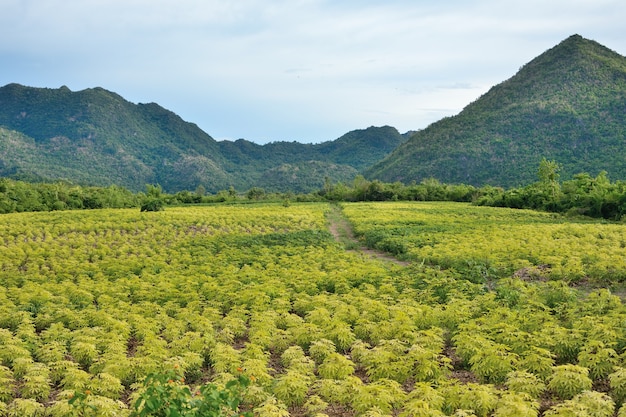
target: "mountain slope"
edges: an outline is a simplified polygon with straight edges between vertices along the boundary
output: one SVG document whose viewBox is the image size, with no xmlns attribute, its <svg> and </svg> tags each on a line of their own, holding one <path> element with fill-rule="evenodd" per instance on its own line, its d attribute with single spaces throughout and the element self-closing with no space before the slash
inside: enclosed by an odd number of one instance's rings
<svg viewBox="0 0 626 417">
<path fill-rule="evenodd" d="M 16 154 L 7 153 L 3 155 L 4 175 L 19 171 L 46 178 L 64 178 L 72 181 L 100 185 L 120 184 L 135 190 L 143 189 L 146 183 L 160 183 L 167 188 L 175 182 L 185 186 L 198 186 L 187 175 L 189 171 L 202 172 L 202 180 L 210 180 L 215 185 L 226 185 L 230 180 L 230 175 L 220 168 L 220 157 L 217 142 L 196 126 L 185 122 L 173 113 L 155 104 L 132 104 L 116 94 L 100 88 L 71 92 L 66 86 L 59 89 L 43 89 L 11 84 L 0 88 L 0 125 L 33 139 L 30 159 L 25 159 Z M 25 137 L 12 135 L 14 141 Z"/>
<path fill-rule="evenodd" d="M 121 185 L 136 191 L 144 189 L 145 184 L 160 184 L 166 191 L 193 190 L 200 185 L 212 193 L 233 186 L 241 191 L 256 186 L 265 187 L 269 191 L 292 191 L 305 192 L 321 189 L 327 176 L 334 181 L 349 181 L 363 168 L 381 159 L 407 139 L 391 127 L 373 128 L 351 132 L 336 140 L 315 145 L 292 142 L 276 142 L 261 146 L 244 140 L 217 142 L 194 124 L 183 121 L 179 116 L 155 103 L 133 104 L 114 93 L 101 88 L 72 92 L 66 87 L 55 89 L 35 88 L 10 84 L 0 88 L 0 175 L 34 179 L 64 179 L 79 183 L 101 185 Z"/>
<path fill-rule="evenodd" d="M 218 143 L 222 154 L 226 161 L 225 165 L 230 171 L 239 170 L 239 176 L 246 182 L 271 190 L 301 192 L 322 189 L 326 176 L 336 182 L 349 182 L 362 170 L 378 161 L 387 155 L 407 139 L 393 127 L 383 126 L 351 131 L 336 140 L 315 144 L 304 144 L 296 142 L 274 142 L 263 145 L 258 145 L 242 139 L 232 142 L 224 141 Z"/>
<path fill-rule="evenodd" d="M 562 164 L 564 177 L 581 172 L 593 174 L 605 169 L 612 178 L 626 178 L 626 58 L 593 41 L 574 35 L 544 53 L 527 64 L 512 78 L 494 87 L 456 116 L 442 120 L 417 133 L 385 159 L 366 171 L 366 177 L 389 181 L 410 181 L 433 177 L 445 182 L 484 185 L 516 186 L 534 181 L 541 157 L 554 160 Z"/>
</svg>

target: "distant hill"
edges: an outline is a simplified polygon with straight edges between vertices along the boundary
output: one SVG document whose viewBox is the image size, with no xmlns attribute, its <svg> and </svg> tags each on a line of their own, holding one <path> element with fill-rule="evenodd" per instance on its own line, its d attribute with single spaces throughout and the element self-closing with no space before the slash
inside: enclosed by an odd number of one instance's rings
<svg viewBox="0 0 626 417">
<path fill-rule="evenodd" d="M 408 138 L 402 135 L 394 127 L 384 126 L 352 131 L 335 140 L 316 144 L 304 144 L 296 142 L 274 142 L 263 145 L 255 144 L 245 140 L 239 140 L 232 142 L 225 141 L 219 142 L 221 153 L 227 161 L 226 165 L 230 171 L 238 169 L 245 182 L 271 190 L 299 192 L 321 189 L 327 176 L 335 182 L 349 182 L 364 169 L 380 160 Z"/>
<path fill-rule="evenodd" d="M 10 84 L 0 88 L 0 175 L 29 179 L 63 179 L 82 184 L 105 185 L 121 185 L 135 191 L 144 189 L 146 184 L 160 184 L 166 191 L 193 190 L 200 185 L 211 192 L 234 187 L 242 191 L 255 186 L 267 187 L 267 191 L 311 191 L 321 188 L 326 177 L 336 181 L 349 181 L 362 169 L 385 156 L 406 139 L 393 128 L 385 127 L 354 131 L 336 140 L 317 145 L 279 142 L 261 146 L 244 140 L 218 142 L 193 123 L 188 123 L 172 112 L 156 104 L 133 104 L 114 93 L 101 88 L 96 88 L 73 92 L 66 87 L 55 89 L 26 87 L 18 84 Z"/>
<path fill-rule="evenodd" d="M 542 157 L 559 162 L 563 167 L 562 176 L 567 177 L 584 171 L 595 176 L 601 170 L 607 171 L 611 179 L 626 179 L 626 58 L 593 41 L 574 35 L 539 56 L 521 68 L 515 76 L 491 89 L 456 116 L 443 119 L 416 133 L 386 158 L 365 171 L 366 177 L 390 181 L 411 182 L 433 177 L 443 182 L 482 185 L 516 186 L 526 184 L 536 180 L 537 169 Z"/>
</svg>

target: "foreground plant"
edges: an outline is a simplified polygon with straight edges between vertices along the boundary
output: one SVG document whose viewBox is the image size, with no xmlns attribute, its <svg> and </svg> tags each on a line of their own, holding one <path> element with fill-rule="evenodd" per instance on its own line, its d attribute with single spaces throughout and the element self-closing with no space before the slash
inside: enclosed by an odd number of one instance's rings
<svg viewBox="0 0 626 417">
<path fill-rule="evenodd" d="M 241 373 L 235 378 L 229 381 L 221 388 L 214 384 L 205 384 L 192 391 L 189 386 L 184 384 L 184 378 L 180 370 L 176 369 L 158 373 L 149 374 L 144 381 L 144 386 L 133 406 L 130 417 L 218 417 L 235 416 L 252 417 L 252 412 L 239 412 L 239 407 L 242 401 L 243 394 L 250 383 L 250 378 Z M 90 391 L 76 392 L 69 403 L 76 408 L 81 416 L 98 415 L 98 410 L 89 401 Z"/>
</svg>

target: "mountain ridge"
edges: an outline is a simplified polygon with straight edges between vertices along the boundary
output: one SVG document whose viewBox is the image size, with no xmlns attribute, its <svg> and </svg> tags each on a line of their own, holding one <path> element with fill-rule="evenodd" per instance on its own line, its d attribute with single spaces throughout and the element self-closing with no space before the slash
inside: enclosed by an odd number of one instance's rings
<svg viewBox="0 0 626 417">
<path fill-rule="evenodd" d="M 20 175 L 33 178 L 60 179 L 98 185 L 121 185 L 136 191 L 143 189 L 146 184 L 160 184 L 166 191 L 192 190 L 201 185 L 208 191 L 213 192 L 232 187 L 243 190 L 256 186 L 267 187 L 269 191 L 284 191 L 291 187 L 304 193 L 321 188 L 326 176 L 335 181 L 350 181 L 363 166 L 356 161 L 379 159 L 405 140 L 394 128 L 385 127 L 361 130 L 370 140 L 351 147 L 351 155 L 337 155 L 335 151 L 343 142 L 312 145 L 308 144 L 277 142 L 266 145 L 259 145 L 243 140 L 232 142 L 218 142 L 196 125 L 182 120 L 179 116 L 155 103 L 133 104 L 117 94 L 100 87 L 73 92 L 65 86 L 56 89 L 28 87 L 13 83 L 0 88 L 0 127 L 5 127 L 0 136 L 0 175 Z M 271 174 L 290 168 L 304 173 L 313 160 L 320 177 L 313 180 L 295 175 L 290 182 L 285 175 L 280 180 Z M 29 158 L 22 150 L 29 146 Z M 350 142 L 357 144 L 359 133 Z M 13 148 L 5 146 L 9 140 L 14 144 Z M 23 133 L 16 136 L 11 131 Z"/>
<path fill-rule="evenodd" d="M 518 186 L 532 182 L 536 177 L 536 170 L 542 158 L 554 159 L 563 166 L 563 175 L 570 176 L 583 171 L 594 175 L 603 170 L 615 177 L 626 178 L 626 155 L 623 149 L 626 125 L 626 58 L 594 41 L 588 40 L 579 35 L 573 35 L 524 65 L 514 76 L 495 86 L 456 115 L 439 121 L 418 132 L 383 160 L 365 171 L 366 177 L 390 181 L 419 181 L 432 177 L 444 182 L 478 185 Z"/>
<path fill-rule="evenodd" d="M 78 183 L 100 185 L 120 185 L 135 191 L 142 190 L 146 184 L 161 184 L 166 191 L 193 190 L 200 185 L 210 193 L 233 187 L 241 191 L 254 187 L 264 187 L 267 191 L 306 192 L 320 190 L 326 181 L 350 183 L 357 174 L 388 182 L 418 182 L 432 177 L 443 182 L 514 187 L 534 182 L 540 160 L 546 158 L 561 163 L 564 178 L 584 171 L 593 175 L 606 170 L 611 178 L 626 178 L 626 58 L 594 41 L 573 35 L 531 60 L 510 78 L 494 86 L 456 115 L 444 118 L 412 134 L 401 134 L 393 127 L 385 126 L 354 130 L 334 140 L 315 144 L 292 142 L 273 142 L 261 145 L 242 139 L 234 141 L 217 141 L 197 126 L 155 103 L 133 104 L 117 94 L 99 87 L 73 92 L 65 86 L 57 89 L 26 87 L 15 83 L 0 87 L 0 175 L 41 179 L 64 179 Z"/>
</svg>

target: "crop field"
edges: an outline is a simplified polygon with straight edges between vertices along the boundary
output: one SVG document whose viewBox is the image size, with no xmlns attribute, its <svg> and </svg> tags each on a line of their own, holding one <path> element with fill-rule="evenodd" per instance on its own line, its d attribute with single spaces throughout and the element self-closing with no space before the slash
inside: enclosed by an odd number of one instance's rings
<svg viewBox="0 0 626 417">
<path fill-rule="evenodd" d="M 591 220 L 569 219 L 553 214 L 532 211 L 470 206 L 460 203 L 371 203 L 345 204 L 343 210 L 353 225 L 356 233 L 370 246 L 393 253 L 404 258 L 462 271 L 466 277 L 473 276 L 478 279 L 508 276 L 524 268 L 534 269 L 538 266 L 546 276 L 574 282 L 584 279 L 590 279 L 597 283 L 615 284 L 626 280 L 626 225 Z"/>
<path fill-rule="evenodd" d="M 621 283 L 625 276 L 625 225 L 562 219 L 547 214 L 446 203 L 394 203 L 342 203 L 342 211 L 364 242 L 411 260 L 407 267 L 342 247 L 329 232 L 327 203 L 223 205 L 168 208 L 162 212 L 143 213 L 128 209 L 9 214 L 0 216 L 0 416 L 130 416 L 146 375 L 178 368 L 185 378 L 169 383 L 194 387 L 211 382 L 221 387 L 243 373 L 252 381 L 244 393 L 241 409 L 260 417 L 389 416 L 613 416 L 626 398 L 626 310 L 620 298 L 607 289 L 582 287 L 590 279 L 595 285 Z M 90 407 L 79 409 L 69 403 L 79 394 Z"/>
</svg>

